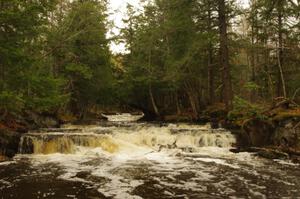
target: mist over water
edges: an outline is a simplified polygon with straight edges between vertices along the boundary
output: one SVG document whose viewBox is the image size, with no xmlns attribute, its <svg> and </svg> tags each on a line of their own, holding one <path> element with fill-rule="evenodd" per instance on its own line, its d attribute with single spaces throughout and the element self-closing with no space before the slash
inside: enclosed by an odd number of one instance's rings
<svg viewBox="0 0 300 199">
<path fill-rule="evenodd" d="M 66 126 L 60 129 L 46 129 L 29 133 L 23 136 L 20 143 L 20 153 L 10 162 L 0 163 L 0 198 L 56 198 L 113 198 L 120 199 L 143 198 L 147 199 L 166 198 L 281 198 L 285 197 L 294 198 L 300 197 L 300 170 L 298 165 L 283 161 L 272 161 L 261 159 L 250 153 L 242 153 L 234 154 L 229 151 L 235 144 L 235 136 L 229 132 L 223 129 L 214 130 L 207 126 L 184 124 L 169 124 L 163 125 L 144 123 L 104 123 L 97 126 Z"/>
</svg>

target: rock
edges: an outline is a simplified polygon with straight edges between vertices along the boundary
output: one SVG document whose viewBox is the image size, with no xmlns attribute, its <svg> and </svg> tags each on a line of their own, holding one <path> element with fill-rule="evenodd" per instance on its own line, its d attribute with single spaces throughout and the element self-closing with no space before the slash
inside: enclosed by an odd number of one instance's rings
<svg viewBox="0 0 300 199">
<path fill-rule="evenodd" d="M 288 159 L 289 157 L 290 156 L 286 153 L 276 150 L 272 149 L 261 148 L 257 151 L 257 155 L 264 158 L 271 159 Z"/>
<path fill-rule="evenodd" d="M 236 153 L 245 152 L 256 153 L 256 155 L 264 158 L 271 159 L 287 159 L 291 156 L 288 153 L 284 152 L 279 149 L 273 148 L 269 148 L 253 147 L 250 147 L 246 148 L 236 148 L 230 149 L 231 152 Z"/>
<path fill-rule="evenodd" d="M 247 152 L 254 153 L 258 156 L 268 159 L 288 159 L 292 156 L 287 152 L 282 151 L 279 147 L 279 149 L 275 148 L 269 148 L 253 147 L 250 147 L 246 148 L 234 148 L 229 150 L 234 153 Z M 296 157 L 295 155 L 294 157 Z M 299 155 L 298 157 L 300 157 Z"/>
<path fill-rule="evenodd" d="M 41 123 L 46 127 L 50 128 L 51 127 L 59 127 L 59 122 L 53 117 L 44 117 Z"/>
<path fill-rule="evenodd" d="M 291 159 L 293 163 L 300 164 L 300 156 L 292 156 Z"/>
<path fill-rule="evenodd" d="M 278 116 L 274 118 L 274 122 L 277 127 L 272 141 L 274 145 L 282 147 L 293 148 L 297 150 L 300 150 L 300 118 L 295 116 L 294 114 L 288 116 L 285 111 L 284 118 L 281 113 L 279 118 Z"/>
<path fill-rule="evenodd" d="M 248 145 L 258 147 L 267 146 L 273 143 L 271 137 L 273 137 L 275 129 L 271 122 L 264 120 L 259 119 L 257 118 L 253 118 L 255 119 L 250 119 L 245 121 L 243 125 L 243 131 L 242 135 L 243 139 L 247 140 L 248 144 Z"/>
<path fill-rule="evenodd" d="M 30 129 L 44 128 L 48 128 L 59 127 L 60 124 L 59 123 L 58 118 L 57 120 L 55 116 L 53 116 L 45 114 L 39 114 L 34 112 L 28 111 L 26 113 L 26 118 L 28 123 L 31 124 Z"/>
<path fill-rule="evenodd" d="M 16 132 L 11 131 L 2 129 L 0 129 L 0 155 L 6 156 L 9 157 L 13 157 L 18 151 L 21 134 Z"/>
<path fill-rule="evenodd" d="M 3 162 L 8 160 L 8 157 L 1 155 L 0 156 L 0 162 Z"/>
<path fill-rule="evenodd" d="M 286 147 L 290 147 L 298 149 L 300 149 L 300 128 L 292 129 L 294 128 L 287 128 L 281 127 L 276 129 L 275 134 L 273 137 L 273 143 L 277 146 Z"/>
</svg>

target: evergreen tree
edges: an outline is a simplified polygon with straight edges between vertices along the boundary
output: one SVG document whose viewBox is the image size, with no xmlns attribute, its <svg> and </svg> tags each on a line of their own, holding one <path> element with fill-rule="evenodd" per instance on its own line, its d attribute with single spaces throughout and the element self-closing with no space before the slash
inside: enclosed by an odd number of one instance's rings
<svg viewBox="0 0 300 199">
<path fill-rule="evenodd" d="M 49 72 L 49 68 L 46 60 L 41 58 L 43 55 L 43 51 L 46 43 L 45 39 L 48 29 L 50 13 L 55 9 L 57 1 L 17 1 L 19 0 L 8 1 L 0 0 L 0 8 L 0 69 L 1 73 L 0 78 L 0 111 L 4 116 L 8 113 L 19 111 L 24 108 L 29 109 L 33 109 L 39 111 L 51 110 L 59 106 L 64 100 L 64 96 L 60 93 L 63 83 L 62 79 L 53 77 Z"/>
<path fill-rule="evenodd" d="M 106 38 L 107 26 L 106 13 L 106 4 L 102 1 L 74 1 L 69 6 L 69 10 L 66 15 L 57 25 L 53 27 L 53 31 L 50 38 L 50 50 L 54 61 L 53 64 L 53 70 L 55 75 L 59 77 L 63 77 L 67 80 L 66 93 L 70 93 L 71 97 L 71 102 L 70 106 L 74 113 L 84 114 L 88 109 L 94 105 L 97 105 L 109 103 L 111 99 L 109 95 L 113 79 L 110 64 L 110 54 L 108 46 L 108 41 Z"/>
</svg>

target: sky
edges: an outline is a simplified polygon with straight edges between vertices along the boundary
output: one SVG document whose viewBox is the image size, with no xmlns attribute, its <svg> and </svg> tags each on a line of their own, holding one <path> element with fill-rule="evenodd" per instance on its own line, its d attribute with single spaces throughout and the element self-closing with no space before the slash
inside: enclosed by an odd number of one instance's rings
<svg viewBox="0 0 300 199">
<path fill-rule="evenodd" d="M 109 38 L 110 37 L 114 35 L 118 35 L 119 33 L 119 28 L 123 28 L 124 26 L 122 20 L 126 15 L 126 8 L 127 4 L 130 4 L 138 8 L 140 7 L 139 0 L 109 0 L 109 20 L 113 22 L 114 23 L 114 27 L 111 29 L 111 33 L 108 34 Z M 110 47 L 113 52 L 116 53 L 125 52 L 125 44 L 120 44 L 112 43 Z"/>
<path fill-rule="evenodd" d="M 111 29 L 111 33 L 108 34 L 108 37 L 110 37 L 114 35 L 118 35 L 119 33 L 119 29 L 117 28 L 121 28 L 124 27 L 122 20 L 126 15 L 126 7 L 128 3 L 137 8 L 140 8 L 141 6 L 139 2 L 139 0 L 109 0 L 109 20 L 113 22 L 114 24 L 114 28 Z M 125 45 L 123 44 L 118 44 L 112 43 L 111 45 L 111 49 L 114 53 L 125 52 Z M 246 6 L 248 5 L 249 0 L 238 0 L 238 3 L 239 1 L 241 5 Z"/>
</svg>

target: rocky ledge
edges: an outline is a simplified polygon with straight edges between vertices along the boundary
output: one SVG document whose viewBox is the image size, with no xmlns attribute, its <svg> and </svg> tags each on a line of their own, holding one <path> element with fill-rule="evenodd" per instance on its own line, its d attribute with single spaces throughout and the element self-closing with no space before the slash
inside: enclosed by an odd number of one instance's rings
<svg viewBox="0 0 300 199">
<path fill-rule="evenodd" d="M 275 159 L 284 159 L 289 158 L 296 162 L 300 162 L 300 109 L 299 108 L 286 110 L 281 109 L 276 111 L 273 110 L 271 115 L 268 115 L 268 117 L 262 118 L 252 118 L 247 120 L 243 123 L 242 130 L 240 134 L 241 143 L 243 143 L 241 148 L 246 148 L 251 151 L 252 150 L 256 151 L 258 155 L 266 158 Z"/>
<path fill-rule="evenodd" d="M 0 129 L 0 162 L 2 159 L 2 161 L 6 159 L 5 157 L 11 158 L 12 157 L 18 152 L 18 147 L 21 135 L 21 133 L 16 132 L 6 129 Z"/>
<path fill-rule="evenodd" d="M 0 162 L 8 159 L 13 157 L 18 151 L 18 147 L 20 139 L 22 134 L 28 132 L 29 130 L 33 130 L 41 128 L 59 127 L 60 123 L 56 115 L 45 114 L 41 114 L 29 111 L 17 116 L 13 115 L 7 115 L 6 118 L 0 121 Z"/>
</svg>

